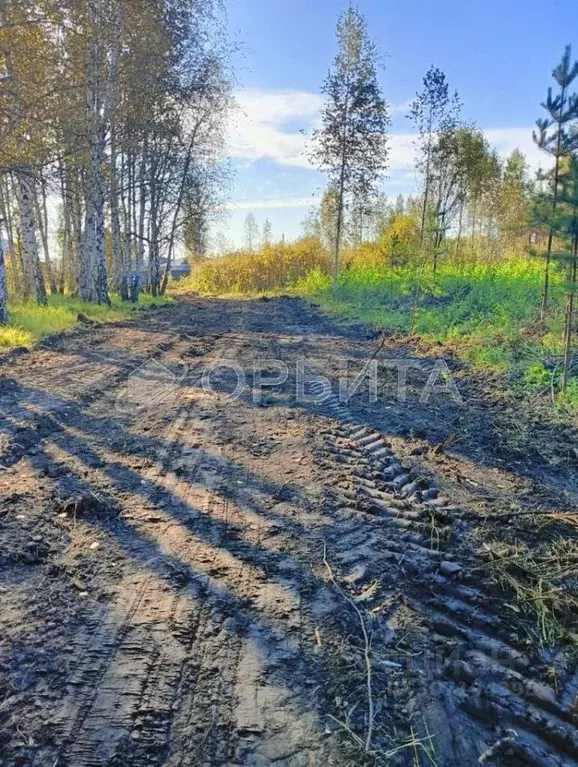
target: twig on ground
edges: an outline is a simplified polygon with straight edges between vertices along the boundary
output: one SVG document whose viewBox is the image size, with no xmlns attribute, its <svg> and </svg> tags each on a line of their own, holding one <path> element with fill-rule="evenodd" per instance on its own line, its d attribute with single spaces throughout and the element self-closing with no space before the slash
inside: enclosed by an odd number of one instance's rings
<svg viewBox="0 0 578 767">
<path fill-rule="evenodd" d="M 557 363 L 552 373 L 551 380 L 551 394 L 552 404 L 554 405 L 556 404 L 555 381 L 556 375 L 560 366 L 560 363 Z"/>
<path fill-rule="evenodd" d="M 333 585 L 341 596 L 347 601 L 357 614 L 360 624 L 364 640 L 364 652 L 366 668 L 366 683 L 368 699 L 368 728 L 364 746 L 367 753 L 370 753 L 373 735 L 374 717 L 374 706 L 372 682 L 371 644 L 363 615 L 355 603 L 341 588 L 336 581 L 331 568 L 327 560 L 327 546 L 324 541 L 323 561 L 327 569 L 330 580 Z"/>
<path fill-rule="evenodd" d="M 366 365 L 368 365 L 376 358 L 379 353 L 383 348 L 384 347 L 388 337 L 388 333 L 384 333 L 381 340 L 380 344 L 370 358 L 367 360 Z"/>
<path fill-rule="evenodd" d="M 518 739 L 518 735 L 516 731 L 511 729 L 505 730 L 505 735 L 495 742 L 496 743 L 483 753 L 481 755 L 478 760 L 478 764 L 486 764 L 505 749 L 510 747 L 516 744 Z"/>
</svg>

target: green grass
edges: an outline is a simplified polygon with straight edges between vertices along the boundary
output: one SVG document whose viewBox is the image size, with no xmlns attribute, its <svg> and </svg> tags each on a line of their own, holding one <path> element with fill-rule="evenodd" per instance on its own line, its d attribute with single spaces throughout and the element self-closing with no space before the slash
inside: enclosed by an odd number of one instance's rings
<svg viewBox="0 0 578 767">
<path fill-rule="evenodd" d="M 174 299 L 170 297 L 153 297 L 146 295 L 140 297 L 138 304 L 123 303 L 118 297 L 112 297 L 112 307 L 84 302 L 68 296 L 54 295 L 48 298 L 49 306 L 43 307 L 33 302 L 22 303 L 9 306 L 10 324 L 5 327 L 0 327 L 0 351 L 21 346 L 32 346 L 47 336 L 70 330 L 77 325 L 79 312 L 90 319 L 101 323 L 118 321 L 133 315 L 140 309 L 147 309 L 153 306 L 162 306 L 174 303 Z"/>
<path fill-rule="evenodd" d="M 424 340 L 450 347 L 461 358 L 477 367 L 509 373 L 522 386 L 537 391 L 551 386 L 552 372 L 562 355 L 563 276 L 555 272 L 552 276 L 551 309 L 546 323 L 537 323 L 543 279 L 543 263 L 526 258 L 503 260 L 493 264 L 441 265 L 434 279 L 431 268 L 401 267 L 394 270 L 385 266 L 357 264 L 341 274 L 338 286 L 334 289 L 330 277 L 317 270 L 298 282 L 296 287 L 297 293 L 312 298 L 331 314 L 408 334 L 413 333 Z M 568 404 L 578 404 L 578 381 L 572 379 L 565 400 Z M 419 285 L 419 300 L 414 299 Z"/>
</svg>

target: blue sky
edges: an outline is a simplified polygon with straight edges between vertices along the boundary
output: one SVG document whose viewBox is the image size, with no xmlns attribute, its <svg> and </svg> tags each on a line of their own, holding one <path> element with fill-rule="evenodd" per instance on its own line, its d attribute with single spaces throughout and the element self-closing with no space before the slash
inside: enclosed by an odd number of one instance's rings
<svg viewBox="0 0 578 767">
<path fill-rule="evenodd" d="M 417 189 L 412 160 L 413 141 L 411 124 L 406 120 L 407 105 L 421 85 L 422 76 L 432 63 L 442 68 L 464 103 L 463 116 L 484 128 L 491 143 L 505 155 L 518 145 L 536 168 L 543 158 L 532 145 L 531 132 L 551 78 L 551 72 L 567 43 L 573 43 L 578 58 L 578 3 L 574 0 L 552 0 L 547 4 L 534 0 L 408 0 L 399 3 L 383 0 L 360 0 L 358 5 L 368 21 L 370 34 L 385 57 L 385 69 L 379 76 L 392 113 L 391 166 L 382 188 L 386 194 L 408 193 Z M 275 236 L 296 237 L 303 219 L 324 188 L 324 178 L 308 165 L 301 130 L 309 132 L 317 122 L 321 105 L 320 88 L 335 54 L 335 28 L 337 17 L 347 4 L 341 0 L 229 0 L 227 15 L 230 35 L 241 47 L 234 59 L 238 108 L 231 120 L 227 150 L 235 172 L 227 215 L 218 228 L 232 245 L 242 244 L 244 217 L 252 210 L 261 222 L 270 218 Z"/>
</svg>

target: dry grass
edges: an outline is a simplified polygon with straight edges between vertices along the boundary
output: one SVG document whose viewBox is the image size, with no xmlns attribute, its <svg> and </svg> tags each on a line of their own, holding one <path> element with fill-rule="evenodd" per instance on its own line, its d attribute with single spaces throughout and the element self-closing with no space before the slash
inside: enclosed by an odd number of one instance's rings
<svg viewBox="0 0 578 767">
<path fill-rule="evenodd" d="M 194 290 L 204 294 L 218 295 L 239 294 L 249 295 L 289 288 L 316 268 L 329 271 L 330 259 L 316 238 L 305 238 L 293 244 L 268 246 L 257 252 L 242 251 L 218 258 L 207 259 L 194 263 L 190 277 L 172 286 L 173 293 Z"/>
<path fill-rule="evenodd" d="M 562 640 L 578 643 L 578 636 L 572 632 L 571 627 L 578 611 L 578 540 L 561 537 L 548 546 L 533 549 L 519 542 L 506 547 L 497 542 L 483 544 L 489 559 L 487 565 L 495 582 L 515 596 L 515 604 L 510 607 L 524 614 L 533 616 L 539 641 L 551 645 Z"/>
</svg>

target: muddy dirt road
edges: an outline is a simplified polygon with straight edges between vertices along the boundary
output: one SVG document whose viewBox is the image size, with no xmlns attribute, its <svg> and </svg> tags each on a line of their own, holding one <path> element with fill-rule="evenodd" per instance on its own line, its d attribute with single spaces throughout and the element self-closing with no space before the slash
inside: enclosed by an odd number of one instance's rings
<svg viewBox="0 0 578 767">
<path fill-rule="evenodd" d="M 566 579 L 540 587 L 563 589 L 575 575 L 577 530 L 564 516 L 576 510 L 573 466 L 548 467 L 541 460 L 525 463 L 505 452 L 495 417 L 475 386 L 452 367 L 463 405 L 445 383 L 426 401 L 422 394 L 436 362 L 387 343 L 378 353 L 378 402 L 371 404 L 366 380 L 346 404 L 340 400 L 337 379 L 347 359 L 352 380 L 379 344 L 366 330 L 337 325 L 296 299 L 227 302 L 192 298 L 129 323 L 86 328 L 0 362 L 0 765 L 45 767 L 176 767 L 404 765 L 578 765 L 577 676 L 572 607 L 538 611 L 532 597 L 521 599 L 507 566 L 524 547 L 566 546 L 556 550 Z M 328 394 L 313 373 L 327 377 L 334 389 Z M 407 376 L 405 402 L 396 386 Z"/>
</svg>

